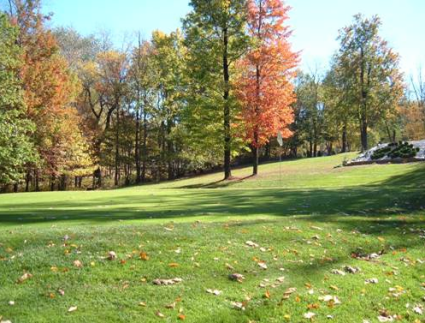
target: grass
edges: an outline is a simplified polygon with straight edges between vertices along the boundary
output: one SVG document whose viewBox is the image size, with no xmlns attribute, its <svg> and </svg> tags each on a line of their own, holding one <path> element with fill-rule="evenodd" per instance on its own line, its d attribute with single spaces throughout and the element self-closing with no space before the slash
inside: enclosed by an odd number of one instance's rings
<svg viewBox="0 0 425 323">
<path fill-rule="evenodd" d="M 376 323 L 378 315 L 397 315 L 397 319 L 404 322 L 424 322 L 424 317 L 414 312 L 415 305 L 424 306 L 425 286 L 425 164 L 382 165 L 342 168 L 333 168 L 350 156 L 339 156 L 261 165 L 258 178 L 249 177 L 250 169 L 238 169 L 233 174 L 240 179 L 228 182 L 221 182 L 221 173 L 159 184 L 107 191 L 32 193 L 0 196 L 0 316 L 15 323 L 20 322 L 176 322 L 184 318 L 186 322 L 304 322 L 306 312 L 315 313 L 314 322 L 360 322 L 366 319 Z M 159 277 L 165 279 L 179 277 L 183 282 L 170 286 L 156 286 L 151 282 Z M 333 275 L 332 270 L 341 269 L 346 265 L 360 267 L 360 274 Z M 382 256 L 372 261 L 352 258 L 353 251 L 367 254 L 383 251 Z M 228 275 L 236 272 L 246 276 L 242 283 L 229 280 Z M 336 296 L 342 304 L 320 301 L 319 297 L 326 295 Z M 109 251 L 115 251 L 118 259 L 111 261 L 106 259 Z M 281 300 L 288 288 L 297 288 L 286 300 Z M 246 310 L 234 309 L 232 302 L 242 302 Z M 206 293 L 206 289 L 216 289 L 223 292 L 217 296 Z M 26 272 L 33 276 L 19 284 L 18 279 Z M 365 279 L 378 278 L 378 284 L 365 284 Z M 258 243 L 259 247 L 246 246 L 248 240 Z M 262 261 L 267 265 L 266 271 L 259 266 Z M 82 267 L 74 266 L 76 259 L 82 263 Z M 74 305 L 78 309 L 72 312 L 67 310 Z M 284 282 L 275 281 L 284 275 Z M 166 317 L 160 319 L 158 311 Z"/>
</svg>

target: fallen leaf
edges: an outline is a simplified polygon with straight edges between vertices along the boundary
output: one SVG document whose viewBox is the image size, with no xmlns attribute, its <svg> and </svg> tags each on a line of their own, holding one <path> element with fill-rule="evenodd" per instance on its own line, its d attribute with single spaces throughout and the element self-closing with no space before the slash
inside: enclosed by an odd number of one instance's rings
<svg viewBox="0 0 425 323">
<path fill-rule="evenodd" d="M 358 267 L 346 266 L 344 267 L 344 271 L 348 273 L 355 274 L 361 271 L 362 270 Z"/>
<path fill-rule="evenodd" d="M 22 283 L 29 279 L 33 277 L 33 275 L 29 273 L 25 273 L 18 279 L 18 283 Z"/>
<path fill-rule="evenodd" d="M 179 264 L 177 263 L 169 263 L 169 265 L 168 266 L 172 268 L 179 267 Z"/>
<path fill-rule="evenodd" d="M 185 320 L 186 316 L 183 314 L 179 314 L 177 318 L 179 318 L 177 319 L 182 321 Z"/>
<path fill-rule="evenodd" d="M 146 307 L 146 303 L 144 302 L 139 302 L 139 306 Z"/>
<path fill-rule="evenodd" d="M 73 263 L 74 266 L 78 268 L 82 268 L 83 267 L 83 263 L 79 260 L 75 260 Z"/>
<path fill-rule="evenodd" d="M 113 251 L 109 251 L 108 254 L 107 259 L 111 261 L 116 259 L 117 257 L 116 253 Z"/>
<path fill-rule="evenodd" d="M 170 309 L 174 309 L 176 306 L 176 302 L 173 302 L 173 303 L 165 305 L 165 308 Z"/>
<path fill-rule="evenodd" d="M 244 311 L 245 309 L 245 307 L 243 303 L 239 302 L 231 302 L 231 305 L 236 309 Z"/>
<path fill-rule="evenodd" d="M 246 241 L 246 243 L 244 243 L 248 246 L 252 247 L 256 248 L 254 247 L 259 247 L 259 245 L 258 244 L 251 241 Z"/>
<path fill-rule="evenodd" d="M 158 311 L 154 314 L 157 316 L 161 318 L 165 318 L 165 315 L 163 314 L 159 311 Z"/>
<path fill-rule="evenodd" d="M 346 273 L 342 271 L 337 269 L 333 269 L 332 271 L 331 269 L 331 273 L 337 275 L 345 276 L 346 274 Z"/>
<path fill-rule="evenodd" d="M 316 316 L 316 314 L 312 312 L 308 312 L 304 314 L 304 318 L 309 319 L 311 319 Z"/>
<path fill-rule="evenodd" d="M 180 278 L 175 278 L 171 279 L 155 279 L 153 282 L 154 285 L 173 285 L 182 282 L 182 279 Z"/>
<path fill-rule="evenodd" d="M 423 314 L 423 306 L 419 305 L 416 305 L 413 309 L 414 313 L 421 315 Z"/>
<path fill-rule="evenodd" d="M 217 296 L 221 294 L 223 292 L 215 289 L 213 290 L 211 289 L 207 289 L 206 292 L 210 294 L 216 295 Z"/>
<path fill-rule="evenodd" d="M 71 306 L 68 310 L 68 312 L 73 312 L 77 310 L 79 308 L 76 306 Z"/>
<path fill-rule="evenodd" d="M 258 266 L 264 270 L 268 269 L 267 268 L 267 266 L 265 262 L 258 262 Z"/>
<path fill-rule="evenodd" d="M 140 259 L 145 261 L 149 260 L 149 258 L 146 252 L 140 252 L 139 257 L 140 255 Z"/>
<path fill-rule="evenodd" d="M 377 278 L 372 278 L 370 279 L 366 279 L 365 282 L 367 284 L 377 284 L 379 282 Z"/>
<path fill-rule="evenodd" d="M 242 283 L 245 278 L 242 274 L 237 273 L 233 273 L 228 276 L 230 280 L 237 281 L 241 283 Z"/>
</svg>

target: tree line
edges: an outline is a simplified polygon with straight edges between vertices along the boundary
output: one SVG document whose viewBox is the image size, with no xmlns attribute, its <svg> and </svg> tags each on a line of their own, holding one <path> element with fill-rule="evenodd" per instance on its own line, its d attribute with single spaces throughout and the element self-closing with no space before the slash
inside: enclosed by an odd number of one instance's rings
<svg viewBox="0 0 425 323">
<path fill-rule="evenodd" d="M 3 191 L 31 191 L 127 185 L 175 178 L 216 169 L 223 169 L 225 179 L 232 179 L 231 166 L 252 162 L 254 175 L 258 173 L 259 161 L 283 156 L 294 157 L 313 157 L 357 150 L 366 150 L 377 142 L 425 138 L 425 85 L 419 72 L 416 79 L 407 80 L 400 70 L 398 55 L 379 34 L 381 22 L 378 16 L 367 18 L 356 14 L 352 23 L 339 31 L 340 49 L 332 56 L 329 70 L 307 72 L 298 70 L 302 54 L 293 50 L 290 41 L 292 29 L 288 22 L 290 8 L 281 0 L 191 0 L 192 11 L 182 20 L 182 29 L 169 33 L 155 31 L 147 41 L 138 34 L 118 49 L 107 33 L 84 36 L 71 28 L 47 28 L 51 15 L 43 15 L 41 0 L 11 0 L 1 3 L 0 22 L 0 186 Z M 278 133 L 284 140 L 283 148 L 276 143 Z"/>
</svg>

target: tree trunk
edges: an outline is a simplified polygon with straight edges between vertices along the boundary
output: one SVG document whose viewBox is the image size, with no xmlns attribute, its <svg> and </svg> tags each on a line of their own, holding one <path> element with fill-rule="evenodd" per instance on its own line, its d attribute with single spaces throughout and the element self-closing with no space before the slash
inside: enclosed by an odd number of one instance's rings
<svg viewBox="0 0 425 323">
<path fill-rule="evenodd" d="M 363 152 L 368 150 L 368 138 L 367 125 L 367 121 L 363 117 L 361 124 L 361 130 L 360 128 L 361 134 L 361 140 L 362 150 Z"/>
<path fill-rule="evenodd" d="M 253 159 L 253 175 L 257 175 L 258 174 L 259 158 L 259 148 L 255 146 L 252 147 Z"/>
<path fill-rule="evenodd" d="M 361 68 L 360 72 L 361 92 L 361 96 L 360 119 L 360 126 L 361 138 L 362 152 L 367 151 L 368 147 L 368 134 L 367 130 L 368 126 L 367 109 L 368 111 L 367 100 L 368 94 L 366 89 L 365 78 L 365 70 L 364 51 L 361 47 Z"/>
<path fill-rule="evenodd" d="M 348 125 L 344 124 L 342 132 L 342 153 L 346 153 L 348 148 L 347 145 L 347 126 Z"/>
<path fill-rule="evenodd" d="M 268 143 L 265 146 L 265 151 L 264 156 L 265 160 L 270 160 L 270 153 L 271 147 L 270 142 L 266 142 Z"/>
<path fill-rule="evenodd" d="M 29 188 L 31 180 L 31 175 L 30 171 L 27 171 L 27 172 L 25 180 L 25 192 L 29 192 Z"/>
<path fill-rule="evenodd" d="M 147 157 L 147 115 L 146 111 L 143 111 L 143 152 L 142 167 L 141 178 L 142 182 L 145 182 L 146 178 Z"/>
<path fill-rule="evenodd" d="M 223 55 L 223 68 L 224 90 L 223 96 L 224 102 L 224 139 L 224 179 L 229 179 L 231 176 L 231 139 L 230 116 L 230 108 L 229 95 L 230 91 L 229 86 L 230 77 L 229 73 L 228 50 L 228 32 L 227 28 L 223 28 L 223 42 L 224 46 Z"/>
<path fill-rule="evenodd" d="M 139 106 L 136 111 L 136 123 L 135 144 L 135 156 L 136 176 L 136 184 L 140 184 L 141 182 L 141 171 L 140 150 L 140 111 L 141 107 Z M 140 96 L 138 93 L 138 97 Z"/>
<path fill-rule="evenodd" d="M 53 191 L 54 191 L 55 187 L 55 182 L 56 178 L 55 175 L 52 175 L 51 177 L 51 181 L 50 190 Z"/>
<path fill-rule="evenodd" d="M 118 186 L 119 184 L 119 129 L 120 123 L 119 125 L 120 120 L 119 115 L 119 107 L 118 105 L 117 112 L 117 118 L 116 116 L 117 122 L 116 126 L 115 143 L 115 173 L 114 182 L 115 186 Z"/>
<path fill-rule="evenodd" d="M 37 170 L 33 171 L 35 172 L 35 191 L 38 192 L 40 191 L 39 180 L 39 174 Z"/>
</svg>

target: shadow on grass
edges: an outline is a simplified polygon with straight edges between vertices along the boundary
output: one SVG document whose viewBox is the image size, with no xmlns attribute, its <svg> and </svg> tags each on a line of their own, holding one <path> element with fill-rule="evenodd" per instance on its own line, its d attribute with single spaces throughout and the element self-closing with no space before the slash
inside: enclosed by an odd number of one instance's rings
<svg viewBox="0 0 425 323">
<path fill-rule="evenodd" d="M 377 234 L 383 230 L 401 226 L 407 221 L 396 218 L 401 214 L 413 214 L 409 219 L 410 224 L 424 225 L 421 215 L 425 214 L 425 196 L 424 192 L 425 174 L 424 164 L 408 173 L 390 178 L 379 185 L 359 186 L 337 189 L 304 189 L 296 190 L 280 189 L 186 190 L 181 189 L 163 190 L 158 194 L 130 194 L 113 198 L 107 197 L 76 201 L 58 202 L 55 206 L 55 201 L 43 202 L 28 202 L 4 204 L 0 205 L 0 224 L 10 224 L 53 223 L 63 221 L 97 223 L 105 223 L 120 220 L 169 219 L 209 216 L 221 218 L 225 221 L 234 216 L 248 217 L 253 216 L 277 216 L 284 217 L 297 216 L 301 219 L 312 222 L 328 222 L 339 221 L 349 228 L 355 228 L 373 220 L 375 227 L 367 226 L 367 233 Z M 221 183 L 209 183 L 203 188 L 211 188 Z M 381 223 L 379 217 L 394 216 L 391 220 L 385 219 Z M 228 186 L 236 181 L 229 181 Z"/>
</svg>

